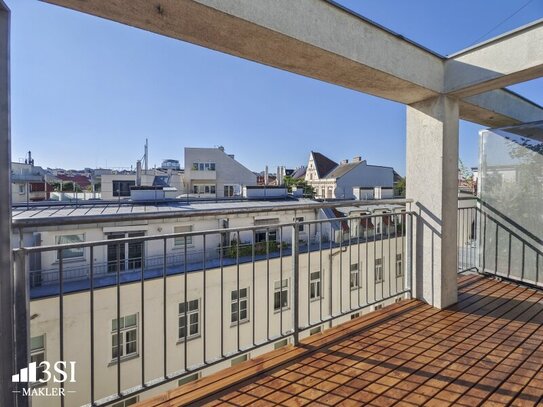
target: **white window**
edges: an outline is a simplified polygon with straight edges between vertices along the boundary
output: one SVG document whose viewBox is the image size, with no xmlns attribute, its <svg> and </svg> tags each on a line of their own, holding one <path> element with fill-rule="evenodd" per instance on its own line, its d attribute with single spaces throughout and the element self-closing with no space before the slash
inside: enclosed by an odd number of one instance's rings
<svg viewBox="0 0 543 407">
<path fill-rule="evenodd" d="M 185 239 L 186 241 L 186 245 L 192 245 L 192 236 L 188 236 L 186 237 L 178 237 L 174 238 L 174 246 L 183 247 L 185 246 Z M 187 233 L 192 231 L 192 226 L 188 225 L 190 226 L 175 226 L 174 229 L 174 233 Z"/>
<path fill-rule="evenodd" d="M 277 311 L 288 308 L 289 296 L 288 279 L 283 279 L 285 280 L 274 282 L 274 310 Z"/>
<path fill-rule="evenodd" d="M 75 243 L 80 243 L 85 241 L 84 234 L 76 234 L 72 235 L 68 235 L 56 236 L 56 244 L 58 245 L 62 244 Z M 62 259 L 82 258 L 84 255 L 84 248 L 74 248 L 72 249 L 64 249 L 57 252 L 57 259 L 60 259 L 60 252 L 62 252 Z"/>
<path fill-rule="evenodd" d="M 19 194 L 24 194 L 25 192 L 25 185 L 23 184 L 18 184 L 19 190 Z"/>
<path fill-rule="evenodd" d="M 192 170 L 195 171 L 215 171 L 215 163 L 209 162 L 194 162 L 193 165 Z"/>
<path fill-rule="evenodd" d="M 231 292 L 231 322 L 234 323 L 240 322 L 245 322 L 249 320 L 248 309 L 249 302 L 248 297 L 249 288 L 244 288 L 239 290 L 235 290 Z"/>
<path fill-rule="evenodd" d="M 199 336 L 200 332 L 199 326 L 200 318 L 199 299 L 184 302 L 179 304 L 178 327 L 179 340 L 185 340 L 185 336 L 189 339 Z"/>
<path fill-rule="evenodd" d="M 202 184 L 200 185 L 193 185 L 193 193 L 198 194 L 215 194 L 216 192 L 216 186 L 214 185 L 210 185 Z"/>
<path fill-rule="evenodd" d="M 224 185 L 224 196 L 227 197 L 232 197 L 236 195 L 240 195 L 237 192 L 238 189 L 239 191 L 239 187 L 236 185 Z"/>
<path fill-rule="evenodd" d="M 310 300 L 322 298 L 321 297 L 322 293 L 321 271 L 318 271 L 310 273 Z"/>
<path fill-rule="evenodd" d="M 383 270 L 383 259 L 381 258 L 379 258 L 375 260 L 375 281 L 376 283 L 380 283 L 384 281 Z"/>
<path fill-rule="evenodd" d="M 31 337 L 31 362 L 35 362 L 37 367 L 37 372 L 36 376 L 37 382 L 34 383 L 34 385 L 38 385 L 43 384 L 38 381 L 45 378 L 45 374 L 44 372 L 45 366 L 40 366 L 41 362 L 45 361 L 45 335 L 39 335 L 41 336 Z"/>
<path fill-rule="evenodd" d="M 112 337 L 112 358 L 115 362 L 119 355 L 122 358 L 134 355 L 137 355 L 138 349 L 137 343 L 138 333 L 138 318 L 137 313 L 119 318 L 119 325 L 117 319 L 112 319 L 112 329 L 111 333 Z"/>
<path fill-rule="evenodd" d="M 360 286 L 359 277 L 359 270 L 358 263 L 355 263 L 350 265 L 350 287 L 351 289 L 355 289 L 359 287 Z"/>
<path fill-rule="evenodd" d="M 397 254 L 396 257 L 396 277 L 402 277 L 403 275 L 403 269 L 402 258 L 402 254 Z"/>
<path fill-rule="evenodd" d="M 126 407 L 134 405 L 139 402 L 139 396 L 135 396 L 130 398 L 116 403 L 111 406 L 112 407 Z"/>
</svg>

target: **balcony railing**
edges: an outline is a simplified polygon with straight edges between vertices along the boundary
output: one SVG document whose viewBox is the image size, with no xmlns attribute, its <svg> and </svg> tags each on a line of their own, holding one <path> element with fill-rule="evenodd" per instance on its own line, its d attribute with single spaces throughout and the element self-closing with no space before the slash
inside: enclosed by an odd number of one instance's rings
<svg viewBox="0 0 543 407">
<path fill-rule="evenodd" d="M 543 260 L 543 240 L 526 229 L 504 214 L 477 198 L 467 198 L 459 200 L 458 227 L 458 267 L 460 272 L 474 270 L 501 278 L 508 279 L 539 287 L 543 286 L 542 264 Z"/>
<path fill-rule="evenodd" d="M 209 367 L 225 365 L 230 359 L 252 352 L 262 352 L 289 341 L 296 343 L 303 337 L 400 298 L 411 297 L 412 265 L 411 257 L 413 212 L 403 209 L 393 212 L 241 228 L 213 230 L 18 249 L 14 251 L 18 290 L 21 294 L 17 308 L 18 317 L 29 322 L 30 337 L 45 336 L 45 354 L 48 360 L 76 361 L 78 383 L 59 383 L 64 392 L 58 401 L 70 405 L 107 405 L 179 379 L 186 379 Z M 29 256 L 44 256 L 48 254 L 57 256 L 56 268 L 29 271 Z M 74 249 L 83 250 L 89 262 L 82 266 L 70 266 L 64 255 Z M 201 243 L 202 250 L 191 250 L 189 241 Z M 132 258 L 126 247 L 139 248 Z M 106 261 L 95 260 L 108 252 L 110 258 Z M 29 346 L 22 339 L 17 346 Z M 172 254 L 173 241 L 178 251 Z"/>
</svg>

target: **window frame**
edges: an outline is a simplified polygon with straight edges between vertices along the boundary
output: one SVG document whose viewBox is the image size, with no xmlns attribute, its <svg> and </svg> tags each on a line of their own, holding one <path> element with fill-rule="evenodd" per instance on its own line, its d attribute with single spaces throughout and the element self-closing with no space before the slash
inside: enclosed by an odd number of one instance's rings
<svg viewBox="0 0 543 407">
<path fill-rule="evenodd" d="M 277 313 L 290 308 L 290 283 L 288 278 L 282 280 L 276 281 L 274 283 L 273 306 L 274 312 Z M 279 302 L 280 306 L 276 308 L 276 294 L 279 294 Z M 283 293 L 286 292 L 286 305 L 283 305 Z"/>
<path fill-rule="evenodd" d="M 85 259 L 85 248 L 76 248 L 72 249 L 56 250 L 56 260 L 59 261 L 61 257 L 61 251 L 62 253 L 62 260 L 64 261 L 68 260 L 74 261 L 78 260 Z M 85 243 L 85 233 L 76 233 L 74 234 L 69 234 L 59 235 L 55 236 L 55 244 L 57 245 L 73 243 Z M 80 240 L 74 241 L 61 242 L 61 238 L 74 237 L 80 237 Z M 80 254 L 67 256 L 65 255 L 67 251 L 76 253 Z"/>
<path fill-rule="evenodd" d="M 230 303 L 230 318 L 231 326 L 236 326 L 240 324 L 246 323 L 250 321 L 249 306 L 249 287 L 240 287 L 239 290 L 235 289 L 231 290 Z M 246 317 L 243 319 L 239 319 L 239 315 L 242 309 L 244 309 L 246 313 Z M 242 290 L 246 290 L 246 295 L 243 297 L 239 296 L 239 294 Z M 237 296 L 234 300 L 233 295 L 235 292 L 239 297 L 239 309 L 238 306 L 238 298 Z M 238 309 L 233 312 L 233 306 L 234 306 Z M 237 316 L 237 319 L 234 319 L 234 312 Z M 244 302 L 245 304 L 245 308 L 241 307 Z"/>
<path fill-rule="evenodd" d="M 115 321 L 118 321 L 117 318 L 111 319 L 111 343 L 110 341 L 111 349 L 112 363 L 116 363 L 118 359 L 123 360 L 139 356 L 139 317 L 138 313 L 134 313 L 119 317 L 123 321 L 121 326 L 118 331 Z M 130 343 L 135 343 L 135 351 L 130 353 L 126 353 L 126 346 Z M 125 322 L 126 318 L 134 316 L 135 320 L 134 324 L 127 326 Z M 135 330 L 135 339 L 133 340 L 127 341 L 127 334 Z M 117 345 L 120 343 L 114 344 L 114 339 L 119 332 L 121 338 L 120 347 Z M 116 353 L 119 349 L 120 348 L 121 352 L 120 359 Z M 117 336 L 117 341 L 119 340 Z"/>
<path fill-rule="evenodd" d="M 361 287 L 360 280 L 360 267 L 358 263 L 354 263 L 350 265 L 349 284 L 351 290 L 355 290 L 360 288 Z M 355 284 L 353 284 L 353 276 L 355 276 Z M 357 266 L 355 267 L 352 266 Z"/>
<path fill-rule="evenodd" d="M 136 181 L 130 180 L 112 180 L 112 196 L 115 197 L 130 197 L 130 187 L 135 186 L 136 186 Z M 129 188 L 127 190 L 120 187 L 120 184 L 126 184 Z M 115 188 L 116 184 L 119 184 L 119 188 Z"/>
<path fill-rule="evenodd" d="M 200 298 L 189 300 L 178 304 L 178 343 L 190 340 L 195 339 L 201 336 L 201 317 L 200 313 L 201 311 L 200 307 L 201 303 Z M 197 329 L 197 332 L 193 334 L 190 333 L 190 329 L 192 325 L 194 325 L 191 321 L 191 315 L 197 315 L 197 321 L 196 325 Z M 189 322 L 188 325 L 185 323 L 184 327 L 181 326 L 181 318 L 185 319 L 185 311 L 181 311 L 181 305 L 185 304 L 185 308 L 189 303 L 189 307 L 186 313 L 186 316 Z M 198 307 L 194 310 L 190 310 L 190 303 L 195 301 Z M 188 328 L 186 339 L 185 335 L 181 336 L 181 329 L 186 329 Z"/>
<path fill-rule="evenodd" d="M 397 278 L 402 277 L 404 276 L 403 261 L 403 257 L 401 253 L 399 255 L 397 252 L 396 257 L 395 266 L 396 276 Z"/>
<path fill-rule="evenodd" d="M 176 248 L 184 248 L 185 244 L 185 239 L 186 241 L 187 248 L 188 246 L 192 246 L 193 242 L 193 236 L 188 236 L 184 237 L 176 237 L 172 240 L 174 240 L 173 246 Z M 193 225 L 179 225 L 173 227 L 173 233 L 189 233 L 193 231 Z M 184 230 L 179 230 L 179 229 L 183 229 Z"/>
<path fill-rule="evenodd" d="M 376 258 L 374 262 L 375 282 L 376 283 L 381 283 L 385 281 L 384 276 L 384 258 Z"/>
<path fill-rule="evenodd" d="M 309 295 L 310 301 L 317 301 L 324 297 L 323 296 L 322 272 L 321 270 L 317 270 L 317 271 L 310 272 L 309 281 Z M 318 278 L 314 278 L 314 275 L 317 274 L 318 272 Z M 314 292 L 313 289 L 314 285 L 316 288 Z M 317 293 L 314 296 L 313 294 L 313 292 Z"/>
</svg>

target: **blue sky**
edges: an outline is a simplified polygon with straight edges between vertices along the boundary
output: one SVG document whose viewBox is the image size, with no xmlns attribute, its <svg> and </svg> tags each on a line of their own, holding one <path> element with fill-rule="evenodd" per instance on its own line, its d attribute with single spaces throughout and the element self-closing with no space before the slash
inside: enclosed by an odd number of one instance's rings
<svg viewBox="0 0 543 407">
<path fill-rule="evenodd" d="M 310 150 L 316 150 L 336 160 L 360 155 L 370 163 L 395 167 L 403 175 L 405 171 L 405 106 L 292 74 L 182 42 L 32 0 L 5 0 L 12 11 L 12 155 L 15 162 L 31 149 L 38 165 L 71 168 L 96 167 L 128 167 L 142 156 L 144 140 L 148 137 L 150 145 L 150 163 L 159 165 L 164 158 L 183 159 L 183 146 L 208 147 L 222 145 L 252 170 L 262 170 L 267 163 L 272 168 L 278 165 L 293 167 L 305 164 Z M 446 1 L 424 0 L 341 0 L 345 6 L 445 56 L 468 46 L 525 4 L 529 0 L 464 0 Z M 477 165 L 478 132 L 481 126 L 461 121 L 460 132 L 460 155 L 467 165 Z M 523 10 L 484 38 L 486 39 L 543 17 L 543 0 L 533 0 Z M 543 105 L 543 78 L 511 88 L 527 97 Z"/>
</svg>

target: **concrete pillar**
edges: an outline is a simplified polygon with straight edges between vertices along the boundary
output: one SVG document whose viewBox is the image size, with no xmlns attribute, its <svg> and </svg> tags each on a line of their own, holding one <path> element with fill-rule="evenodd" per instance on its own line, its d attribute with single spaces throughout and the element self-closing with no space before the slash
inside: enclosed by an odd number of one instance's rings
<svg viewBox="0 0 543 407">
<path fill-rule="evenodd" d="M 11 375 L 15 373 L 14 315 L 13 298 L 14 281 L 12 270 L 11 237 L 11 169 L 10 120 L 10 74 L 9 70 L 10 12 L 6 5 L 0 0 L 0 192 L 0 318 L 0 406 L 14 406 L 16 403 L 13 392 L 15 388 L 11 382 Z"/>
<path fill-rule="evenodd" d="M 406 197 L 415 200 L 411 208 L 416 212 L 415 221 L 413 249 L 413 289 L 415 297 L 439 308 L 443 308 L 457 302 L 457 202 L 458 140 L 459 113 L 458 100 L 445 96 L 440 96 L 407 106 L 407 128 Z"/>
</svg>

